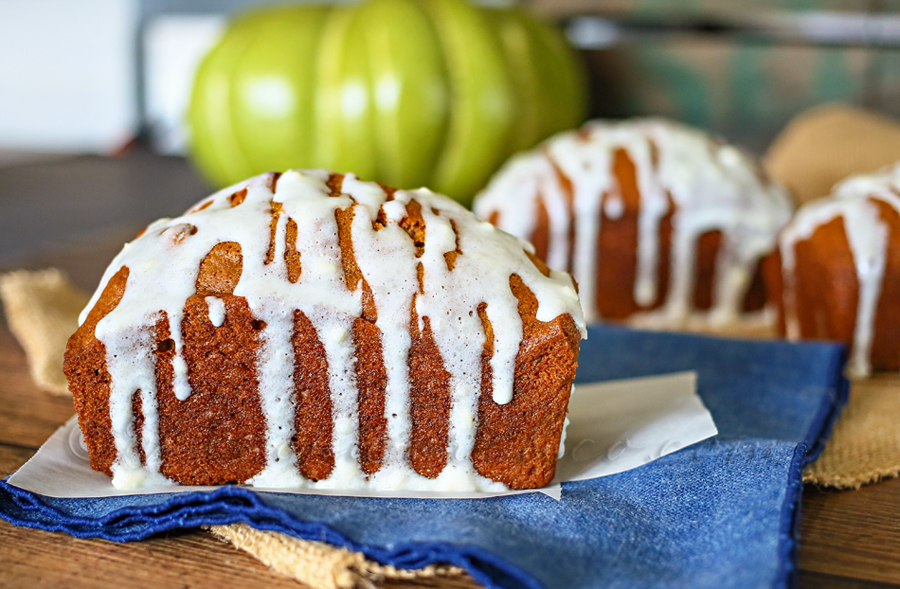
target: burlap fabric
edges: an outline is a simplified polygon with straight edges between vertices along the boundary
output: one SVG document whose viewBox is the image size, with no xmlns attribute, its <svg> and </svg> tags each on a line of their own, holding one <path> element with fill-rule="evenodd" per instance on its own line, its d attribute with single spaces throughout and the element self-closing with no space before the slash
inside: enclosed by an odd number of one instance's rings
<svg viewBox="0 0 900 589">
<path fill-rule="evenodd" d="M 835 183 L 852 174 L 870 172 L 900 160 L 900 121 L 844 104 L 827 104 L 802 113 L 794 118 L 776 138 L 764 158 L 765 166 L 770 175 L 785 184 L 799 203 L 826 196 Z"/>
<path fill-rule="evenodd" d="M 900 475 L 900 428 L 897 423 L 900 418 L 900 374 L 880 374 L 868 379 L 852 382 L 850 401 L 839 419 L 823 453 L 818 460 L 804 471 L 804 481 L 830 487 L 855 489 L 884 478 L 892 478 Z"/>
<path fill-rule="evenodd" d="M 389 580 L 404 580 L 421 582 L 438 577 L 458 576 L 464 574 L 463 569 L 452 566 L 430 566 L 414 571 L 399 569 L 392 566 L 383 566 L 368 560 L 360 553 L 334 547 L 325 543 L 303 540 L 278 533 L 258 531 L 244 523 L 224 526 L 212 526 L 208 528 L 213 534 L 256 557 L 276 572 L 317 589 L 348 589 L 356 587 L 372 587 L 374 582 Z"/>
<path fill-rule="evenodd" d="M 54 269 L 32 272 L 23 270 L 0 275 L 0 291 L 9 327 L 27 355 L 31 377 L 38 387 L 54 394 L 68 395 L 67 383 L 62 371 L 62 361 L 67 340 L 77 327 L 78 314 L 89 301 L 89 296 L 69 283 L 62 273 Z"/>
</svg>

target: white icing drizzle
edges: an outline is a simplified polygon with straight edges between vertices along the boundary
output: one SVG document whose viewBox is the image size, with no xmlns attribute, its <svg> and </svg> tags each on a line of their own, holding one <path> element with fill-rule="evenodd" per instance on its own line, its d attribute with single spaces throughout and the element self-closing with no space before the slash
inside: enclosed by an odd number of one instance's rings
<svg viewBox="0 0 900 589">
<path fill-rule="evenodd" d="M 778 230 L 790 219 L 791 205 L 787 194 L 779 185 L 762 180 L 756 162 L 734 147 L 714 142 L 706 133 L 672 122 L 656 119 L 638 119 L 620 122 L 592 121 L 578 132 L 565 132 L 548 140 L 540 148 L 513 157 L 475 200 L 475 213 L 486 219 L 497 213 L 500 228 L 524 238 L 530 238 L 535 230 L 537 204 L 541 200 L 549 212 L 550 234 L 547 262 L 551 267 L 566 268 L 569 254 L 569 227 L 574 221 L 575 235 L 572 270 L 579 284 L 586 320 L 602 320 L 597 306 L 596 273 L 598 238 L 602 229 L 600 206 L 610 222 L 621 218 L 626 211 L 613 168 L 615 152 L 624 149 L 635 166 L 640 202 L 636 275 L 633 296 L 640 307 L 650 307 L 658 296 L 657 272 L 660 249 L 660 221 L 670 212 L 669 195 L 676 207 L 672 222 L 669 286 L 662 309 L 641 314 L 643 323 L 673 328 L 699 319 L 719 326 L 741 320 L 741 305 L 759 259 L 774 249 Z M 717 260 L 712 308 L 706 313 L 692 309 L 697 243 L 703 233 L 719 229 L 723 237 Z M 570 180 L 574 194 L 574 218 L 558 206 L 564 189 L 554 171 L 554 164 Z"/>
<path fill-rule="evenodd" d="M 294 431 L 293 371 L 294 367 L 293 350 L 290 345 L 285 346 L 285 342 L 291 342 L 294 321 L 275 316 L 279 309 L 267 309 L 266 326 L 262 333 L 262 345 L 259 352 L 258 377 L 261 394 L 262 409 L 266 419 L 267 436 L 266 445 L 266 468 L 248 482 L 259 487 L 302 486 L 303 480 L 298 471 L 296 457 L 291 446 L 291 437 Z"/>
<path fill-rule="evenodd" d="M 380 484 L 390 488 L 404 487 L 410 474 L 403 466 L 407 454 L 411 425 L 408 411 L 409 401 L 409 380 L 407 360 L 411 344 L 408 321 L 397 321 L 398 317 L 410 317 L 414 295 L 418 290 L 415 250 L 409 247 L 408 236 L 398 223 L 405 216 L 409 193 L 397 192 L 394 200 L 382 205 L 387 225 L 378 231 L 367 231 L 378 214 L 379 203 L 364 204 L 356 209 L 353 221 L 354 250 L 359 268 L 377 267 L 385 260 L 393 260 L 391 271 L 367 274 L 367 282 L 372 292 L 377 312 L 376 324 L 385 342 L 392 342 L 391 346 L 383 346 L 383 360 L 386 374 L 385 401 L 385 416 L 387 420 L 387 444 L 384 457 L 385 466 L 376 475 Z M 354 190 L 354 180 L 347 176 L 343 187 L 345 191 Z"/>
<path fill-rule="evenodd" d="M 173 373 L 174 371 L 173 386 L 174 394 L 178 400 L 184 401 L 190 396 L 191 392 L 188 376 L 188 367 L 183 355 L 183 339 L 181 333 L 181 316 L 169 315 L 169 323 L 170 337 L 175 343 L 173 362 Z"/>
<path fill-rule="evenodd" d="M 570 276 L 557 271 L 545 278 L 525 254 L 530 245 L 477 219 L 457 203 L 426 190 L 395 192 L 391 201 L 380 186 L 345 175 L 340 196 L 329 197 L 328 171 L 289 171 L 279 177 L 275 194 L 269 189 L 270 175 L 259 176 L 219 192 L 180 218 L 158 220 L 116 257 L 81 318 L 82 323 L 112 276 L 124 265 L 130 269 L 124 295 L 116 308 L 97 324 L 96 336 L 106 346 L 111 385 L 110 406 L 117 457 L 112 469 L 114 486 L 126 488 L 161 482 L 154 360 L 154 324 L 165 313 L 175 349 L 175 396 L 182 401 L 191 393 L 181 328 L 186 300 L 194 294 L 201 261 L 218 242 L 237 242 L 241 247 L 243 270 L 232 295 L 245 299 L 254 318 L 264 322 L 257 360 L 261 407 L 266 421 L 266 467 L 248 483 L 264 487 L 289 487 L 462 490 L 496 489 L 504 486 L 477 475 L 471 462 L 481 383 L 481 357 L 485 334 L 476 308 L 483 302 L 494 331 L 494 353 L 491 362 L 494 401 L 503 405 L 512 399 L 515 359 L 522 337 L 522 322 L 507 277 L 517 273 L 538 300 L 537 318 L 544 322 L 569 313 L 585 336 L 580 306 Z M 353 322 L 363 314 L 362 287 L 348 288 L 341 263 L 336 210 L 353 207 L 351 235 L 356 262 L 373 296 L 381 335 L 386 381 L 387 446 L 381 470 L 367 478 L 358 466 L 358 413 Z M 407 463 L 410 433 L 408 356 L 411 343 L 409 324 L 414 302 L 421 329 L 427 316 L 439 352 L 450 375 L 451 408 L 447 465 L 435 480 L 418 475 Z M 333 414 L 334 468 L 329 478 L 316 482 L 301 477 L 291 444 L 296 406 L 293 389 L 294 358 L 291 342 L 295 309 L 303 312 L 314 328 L 325 351 Z M 421 205 L 426 235 L 423 254 L 418 259 L 410 236 L 398 225 L 413 198 Z M 299 225 L 296 246 L 303 268 L 298 282 L 290 283 L 285 255 L 288 218 Z M 141 390 L 145 465 L 140 465 L 130 399 L 136 390 Z M 210 321 L 217 329 L 227 321 L 227 303 L 216 295 L 204 297 Z M 268 263 L 273 202 L 281 204 Z M 423 264 L 424 292 L 418 293 L 417 263 Z M 233 207 L 230 196 L 245 189 L 244 201 Z M 452 271 L 444 254 L 459 250 Z M 386 224 L 378 230 L 372 225 L 381 211 Z"/>
<path fill-rule="evenodd" d="M 871 351 L 877 309 L 885 276 L 888 241 L 888 227 L 881 218 L 875 201 L 884 202 L 900 213 L 900 164 L 880 170 L 874 174 L 853 176 L 836 185 L 830 196 L 812 201 L 803 206 L 784 229 L 779 239 L 784 287 L 783 298 L 786 332 L 789 339 L 797 340 L 802 336 L 797 307 L 796 284 L 796 249 L 798 242 L 809 240 L 818 228 L 837 218 L 841 218 L 856 271 L 859 289 L 853 338 L 847 372 L 854 377 L 867 376 L 871 371 Z"/>
<path fill-rule="evenodd" d="M 224 302 L 220 299 L 214 296 L 206 296 L 205 300 L 208 306 L 208 313 L 210 321 L 214 327 L 219 327 L 224 323 L 225 317 L 225 309 Z"/>
<path fill-rule="evenodd" d="M 165 479 L 158 474 L 160 459 L 159 445 L 156 436 L 157 421 L 154 350 L 153 330 L 126 333 L 113 347 L 107 348 L 107 363 L 109 372 L 118 374 L 118 381 L 111 383 L 110 406 L 111 427 L 118 458 L 111 467 L 114 483 L 125 488 L 165 483 Z M 141 394 L 141 410 L 145 420 L 141 435 L 148 468 L 142 467 L 136 440 L 132 400 L 134 394 Z M 105 337 L 111 323 L 102 321 L 96 327 L 97 338 Z"/>
<path fill-rule="evenodd" d="M 605 198 L 603 210 L 605 216 L 613 220 L 617 220 L 621 218 L 625 211 L 625 207 L 624 202 L 620 195 L 614 193 Z"/>
<path fill-rule="evenodd" d="M 567 413 L 564 419 L 563 427 L 562 429 L 557 458 L 560 459 L 565 455 L 565 445 L 567 430 L 570 423 L 569 417 Z"/>
</svg>

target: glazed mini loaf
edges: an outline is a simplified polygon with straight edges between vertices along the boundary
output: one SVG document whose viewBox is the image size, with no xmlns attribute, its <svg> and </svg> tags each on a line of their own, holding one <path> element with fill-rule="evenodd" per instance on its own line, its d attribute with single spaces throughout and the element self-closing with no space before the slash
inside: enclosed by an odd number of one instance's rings
<svg viewBox="0 0 900 589">
<path fill-rule="evenodd" d="M 666 120 L 638 119 L 619 122 L 592 121 L 579 130 L 557 135 L 532 151 L 513 157 L 496 175 L 475 201 L 475 213 L 507 231 L 534 242 L 537 255 L 553 268 L 569 269 L 578 281 L 587 321 L 631 319 L 656 327 L 681 327 L 690 322 L 717 325 L 730 325 L 765 307 L 766 296 L 760 261 L 775 249 L 777 232 L 789 219 L 792 209 L 787 193 L 778 185 L 768 180 L 755 160 L 733 146 L 722 143 L 703 132 Z"/>
<path fill-rule="evenodd" d="M 801 207 L 780 236 L 779 255 L 773 261 L 768 272 L 773 297 L 779 305 L 781 333 L 791 339 L 810 338 L 844 341 L 851 350 L 847 371 L 856 376 L 865 376 L 873 370 L 900 370 L 900 164 L 872 174 L 853 176 L 835 186 L 830 197 L 813 200 Z"/>
<path fill-rule="evenodd" d="M 207 198 L 181 217 L 154 222 L 113 260 L 68 345 L 64 365 L 94 469 L 112 476 L 115 487 L 128 488 L 164 483 L 201 484 L 247 483 L 263 487 L 467 490 L 542 487 L 553 478 L 580 340 L 585 333 L 576 290 L 568 273 L 551 271 L 531 254 L 528 245 L 482 221 L 449 199 L 426 190 L 400 191 L 319 170 L 262 175 Z"/>
</svg>

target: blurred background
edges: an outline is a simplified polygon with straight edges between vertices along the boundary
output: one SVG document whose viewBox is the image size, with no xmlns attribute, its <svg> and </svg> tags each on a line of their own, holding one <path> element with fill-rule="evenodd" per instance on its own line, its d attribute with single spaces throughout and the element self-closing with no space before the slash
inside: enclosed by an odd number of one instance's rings
<svg viewBox="0 0 900 589">
<path fill-rule="evenodd" d="M 222 40 L 235 16 L 273 3 L 255 0 L 0 0 L 0 268 L 60 264 L 59 252 L 93 251 L 76 259 L 97 261 L 96 268 L 70 270 L 88 289 L 111 255 L 143 225 L 162 215 L 178 214 L 211 190 L 268 169 L 324 167 L 349 171 L 401 187 L 429 186 L 466 202 L 513 149 L 491 133 L 492 114 L 480 113 L 486 126 L 463 141 L 442 140 L 425 150 L 432 136 L 445 137 L 446 127 L 421 128 L 415 119 L 398 129 L 405 144 L 390 157 L 407 165 L 411 160 L 432 179 L 403 180 L 364 166 L 384 156 L 384 146 L 360 150 L 354 122 L 329 121 L 321 137 L 339 137 L 332 158 L 302 165 L 262 161 L 248 167 L 242 154 L 285 153 L 284 141 L 303 141 L 304 128 L 283 134 L 280 119 L 245 118 L 253 109 L 243 108 L 245 139 L 234 149 L 227 110 L 211 115 L 213 135 L 208 135 L 193 161 L 186 158 L 189 142 L 188 112 L 193 80 L 204 57 Z M 900 0 L 526 0 L 517 5 L 561 29 L 587 74 L 589 117 L 667 116 L 706 129 L 761 156 L 793 116 L 821 103 L 841 102 L 900 117 Z M 860 141 L 801 173 L 820 179 L 811 196 L 824 195 L 832 183 L 854 170 L 874 169 L 896 159 L 900 127 L 888 119 L 871 119 Z M 506 131 L 532 133 L 517 149 L 575 123 L 580 109 L 545 90 L 542 105 L 557 105 L 554 126 L 535 131 L 534 118 L 506 109 Z M 543 45 L 517 66 L 542 88 L 567 64 Z M 850 161 L 871 152 L 867 138 L 880 128 L 891 129 L 888 147 L 865 163 Z M 266 73 L 265 61 L 283 61 L 283 40 L 272 45 L 279 59 L 259 58 L 253 72 Z M 447 149 L 436 170 L 431 155 Z M 446 100 L 460 105 L 460 94 L 455 88 Z M 356 53 L 340 75 L 351 75 Z M 462 53 L 477 54 L 480 49 L 463 44 Z M 216 173 L 215 158 L 232 177 Z M 228 72 L 234 58 L 219 65 L 219 72 Z M 341 37 L 350 44 L 355 34 L 348 28 Z M 209 97 L 218 95 L 207 75 Z M 353 103 L 336 107 L 354 113 Z M 504 7 L 511 3 L 493 0 L 489 4 Z M 798 168 L 789 158 L 781 167 Z M 257 104 L 269 109 L 271 99 Z M 36 218 L 34 210 L 50 213 Z M 390 18 L 382 26 L 395 27 Z"/>
<path fill-rule="evenodd" d="M 648 114 L 669 116 L 713 131 L 759 152 L 795 113 L 822 102 L 841 101 L 900 116 L 900 0 L 680 0 L 532 0 L 522 4 L 561 26 L 588 66 L 591 89 L 590 116 L 619 117 Z M 72 153 L 116 154 L 137 139 L 158 154 L 183 154 L 186 143 L 184 120 L 192 79 L 201 58 L 219 38 L 230 15 L 262 3 L 247 0 L 0 0 L 0 162 L 8 163 Z"/>
</svg>

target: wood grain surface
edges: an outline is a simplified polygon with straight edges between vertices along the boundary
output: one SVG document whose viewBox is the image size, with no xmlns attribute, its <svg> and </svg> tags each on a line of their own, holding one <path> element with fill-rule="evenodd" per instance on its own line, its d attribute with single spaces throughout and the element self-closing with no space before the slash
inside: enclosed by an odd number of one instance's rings
<svg viewBox="0 0 900 589">
<path fill-rule="evenodd" d="M 900 479 L 893 479 L 852 491 L 825 490 L 807 486 L 804 491 L 801 535 L 800 570 L 837 577 L 900 585 Z"/>
<path fill-rule="evenodd" d="M 0 271 L 21 267 L 38 268 L 52 265 L 65 269 L 78 285 L 92 290 L 112 256 L 148 221 L 157 216 L 178 214 L 207 190 L 181 160 L 141 155 L 113 161 L 101 157 L 39 164 L 0 171 L 0 248 L 6 231 L 19 235 L 14 257 L 0 251 Z M 177 587 L 234 586 L 299 587 L 299 583 L 274 575 L 253 558 L 201 531 L 171 534 L 136 543 L 119 544 L 98 540 L 79 540 L 64 534 L 15 527 L 0 519 L 0 587 Z M 858 491 L 835 492 L 807 486 L 804 491 L 799 560 L 799 586 L 832 589 L 900 587 L 900 478 L 865 487 Z M 74 413 L 71 400 L 41 392 L 30 381 L 23 353 L 3 323 L 0 327 L 0 477 L 11 473 L 27 460 L 48 437 Z M 68 197 L 67 186 L 58 179 L 73 176 L 97 189 L 81 206 L 76 218 L 91 234 L 72 233 L 63 244 L 50 247 L 43 235 L 65 225 L 59 218 L 71 213 L 72 203 L 56 212 L 51 204 Z M 469 577 L 430 581 L 382 583 L 386 587 L 447 587 L 460 589 L 478 587 Z M 34 216 L 26 227 L 13 226 L 20 217 L 6 213 L 26 203 L 39 203 L 46 219 Z M 130 183 L 166 176 L 172 181 L 158 181 L 156 190 L 133 188 Z M 57 183 L 40 180 L 47 172 Z M 117 179 L 112 185 L 99 181 Z M 155 199 L 151 207 L 144 200 Z"/>
</svg>

